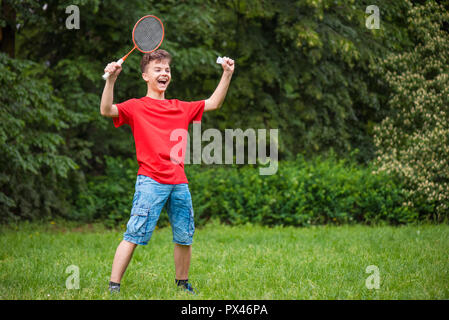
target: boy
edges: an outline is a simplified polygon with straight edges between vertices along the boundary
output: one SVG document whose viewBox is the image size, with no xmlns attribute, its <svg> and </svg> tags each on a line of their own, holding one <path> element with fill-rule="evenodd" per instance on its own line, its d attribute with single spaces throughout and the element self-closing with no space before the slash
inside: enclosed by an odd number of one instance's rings
<svg viewBox="0 0 449 320">
<path fill-rule="evenodd" d="M 185 102 L 174 99 L 165 100 L 165 92 L 171 80 L 170 66 L 171 56 L 167 51 L 159 49 L 143 56 L 141 63 L 142 77 L 147 83 L 147 95 L 139 99 L 131 99 L 119 104 L 113 104 L 113 90 L 115 82 L 122 69 L 116 62 L 109 63 L 103 71 L 111 73 L 105 84 L 101 100 L 100 111 L 103 116 L 112 117 L 116 128 L 126 123 L 132 128 L 139 167 L 131 212 L 124 238 L 117 248 L 113 262 L 109 286 L 111 292 L 120 292 L 120 282 L 137 245 L 146 245 L 150 239 L 162 209 L 166 204 L 173 235 L 175 271 L 175 282 L 178 286 L 191 293 L 195 293 L 188 279 L 191 255 L 191 247 L 194 230 L 192 201 L 182 162 L 171 161 L 170 150 L 178 141 L 170 141 L 171 131 L 181 128 L 187 130 L 188 125 L 194 121 L 201 121 L 203 112 L 220 108 L 225 98 L 234 70 L 234 61 L 224 56 L 222 65 L 223 73 L 217 88 L 209 99 L 192 102 Z"/>
</svg>

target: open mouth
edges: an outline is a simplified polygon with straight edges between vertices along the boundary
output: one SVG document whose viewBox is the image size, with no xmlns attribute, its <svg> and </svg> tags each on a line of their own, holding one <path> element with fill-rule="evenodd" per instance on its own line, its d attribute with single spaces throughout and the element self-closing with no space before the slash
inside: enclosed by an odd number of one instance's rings
<svg viewBox="0 0 449 320">
<path fill-rule="evenodd" d="M 158 81 L 157 79 L 157 83 L 163 85 L 167 85 L 168 81 L 168 79 L 159 79 Z"/>
</svg>

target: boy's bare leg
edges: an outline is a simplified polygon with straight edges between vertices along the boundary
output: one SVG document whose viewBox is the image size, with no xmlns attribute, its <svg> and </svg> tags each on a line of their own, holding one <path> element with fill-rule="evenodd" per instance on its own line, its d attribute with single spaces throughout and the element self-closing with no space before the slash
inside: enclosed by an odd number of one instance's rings
<svg viewBox="0 0 449 320">
<path fill-rule="evenodd" d="M 191 245 L 182 245 L 175 243 L 174 252 L 174 257 L 176 277 L 177 280 L 187 280 L 189 271 L 191 256 Z"/>
<path fill-rule="evenodd" d="M 123 239 L 117 248 L 113 262 L 111 276 L 110 281 L 117 283 L 121 283 L 120 282 L 132 257 L 134 250 L 137 246 L 136 244 L 129 242 Z"/>
</svg>

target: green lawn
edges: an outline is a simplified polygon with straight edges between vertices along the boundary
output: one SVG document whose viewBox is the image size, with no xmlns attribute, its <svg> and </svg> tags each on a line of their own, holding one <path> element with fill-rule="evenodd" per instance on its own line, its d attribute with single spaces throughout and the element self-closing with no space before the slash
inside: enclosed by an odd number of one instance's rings
<svg viewBox="0 0 449 320">
<path fill-rule="evenodd" d="M 270 228 L 255 226 L 228 227 L 215 223 L 197 229 L 194 240 L 190 280 L 200 293 L 196 297 L 177 290 L 174 285 L 173 247 L 170 228 L 156 229 L 148 246 L 138 247 L 122 282 L 121 293 L 112 299 L 326 299 L 449 299 L 449 225 L 405 226 L 401 227 L 333 226 L 302 228 Z M 111 231 L 98 226 L 70 227 L 57 224 L 21 224 L 16 227 L 0 227 L 0 299 L 111 299 L 107 288 L 112 260 L 116 247 L 121 239 L 122 231 Z M 80 285 L 79 290 L 66 288 L 66 279 L 72 274 L 65 271 L 71 264 L 79 267 Z M 366 287 L 366 279 L 372 274 L 366 273 L 366 268 L 371 265 L 377 266 L 379 271 L 380 289 L 370 289 Z"/>
</svg>

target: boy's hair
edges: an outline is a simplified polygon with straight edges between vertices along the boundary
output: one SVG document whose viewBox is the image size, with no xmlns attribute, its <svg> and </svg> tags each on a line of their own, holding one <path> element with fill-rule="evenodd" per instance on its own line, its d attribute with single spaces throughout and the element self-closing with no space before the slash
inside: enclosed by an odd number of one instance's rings
<svg viewBox="0 0 449 320">
<path fill-rule="evenodd" d="M 141 65 L 140 63 L 142 73 L 145 73 L 146 67 L 151 61 L 166 60 L 168 60 L 169 65 L 170 64 L 172 58 L 170 54 L 166 51 L 162 49 L 159 49 L 153 52 L 144 54 L 143 58 L 142 56 Z"/>
</svg>

